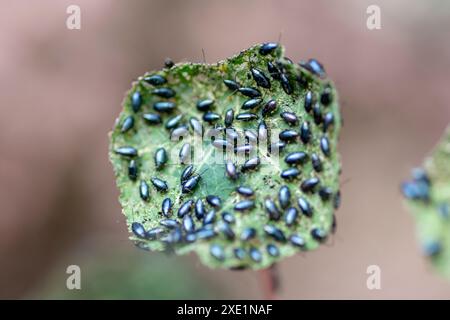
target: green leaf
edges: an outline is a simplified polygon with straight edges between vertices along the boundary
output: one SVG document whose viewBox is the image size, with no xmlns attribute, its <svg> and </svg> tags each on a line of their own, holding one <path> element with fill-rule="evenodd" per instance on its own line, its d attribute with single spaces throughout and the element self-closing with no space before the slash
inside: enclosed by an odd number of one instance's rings
<svg viewBox="0 0 450 320">
<path fill-rule="evenodd" d="M 214 267 L 263 269 L 282 259 L 302 251 L 315 249 L 333 231 L 334 211 L 340 203 L 339 183 L 340 161 L 336 150 L 341 121 L 336 90 L 315 59 L 298 65 L 284 57 L 284 47 L 258 45 L 224 61 L 212 65 L 185 63 L 177 64 L 173 67 L 146 74 L 134 82 L 123 103 L 123 109 L 112 132 L 109 155 L 114 168 L 120 193 L 119 198 L 131 232 L 133 224 L 140 228 L 130 237 L 139 247 L 150 250 L 169 250 L 181 255 L 195 250 L 205 265 Z M 159 224 L 165 217 L 161 214 L 162 201 L 171 198 L 173 209 L 170 218 L 182 222 L 176 212 L 185 201 L 202 199 L 208 212 L 215 210 L 215 223 L 206 226 L 197 218 L 193 208 L 189 215 L 194 220 L 197 238 L 199 229 L 215 234 L 212 238 L 192 240 L 182 227 L 173 229 L 163 227 Z M 250 154 L 235 154 L 233 145 L 224 151 L 213 146 L 211 135 L 216 139 L 227 139 L 224 133 L 225 114 L 230 109 L 234 109 L 234 120 L 231 126 L 239 136 L 236 147 L 245 144 L 244 131 L 249 130 L 257 134 L 259 124 L 264 121 L 268 129 L 268 141 L 262 135 Z M 182 193 L 179 177 L 188 164 L 180 164 L 179 152 L 186 143 L 190 143 L 195 174 L 201 176 L 197 186 L 190 193 Z M 275 147 L 268 152 L 268 145 L 278 142 L 280 131 L 291 129 L 299 135 L 302 122 L 308 122 L 311 134 L 310 142 L 304 143 L 298 136 L 277 154 Z M 243 103 L 250 99 L 240 92 L 224 84 L 224 80 L 234 80 L 242 87 L 254 87 L 260 91 L 263 102 L 252 110 L 243 110 Z M 291 152 L 305 152 L 307 157 L 304 163 L 294 166 L 302 173 L 289 182 L 280 176 L 282 171 L 291 168 L 283 159 Z M 278 197 L 279 188 L 285 184 L 292 195 L 289 205 L 300 213 L 291 226 L 286 225 L 286 210 L 281 208 Z M 253 201 L 255 208 L 241 212 L 235 210 L 236 203 L 247 198 L 235 192 L 238 186 L 249 186 L 255 194 L 247 199 Z M 198 110 L 197 103 L 206 99 L 214 101 L 209 111 L 216 113 L 220 119 L 211 124 L 202 120 L 205 112 Z M 168 121 L 179 115 L 181 119 L 175 127 L 186 126 L 189 132 L 181 141 L 170 138 L 181 129 L 166 129 Z M 155 163 L 155 154 L 161 147 L 167 151 L 168 162 L 158 169 Z M 176 107 L 169 113 L 156 111 L 154 104 L 161 101 L 176 103 Z M 241 172 L 244 161 L 259 156 L 260 164 L 256 169 Z M 238 177 L 235 181 L 225 174 L 226 161 L 236 163 Z M 203 138 L 195 133 L 189 122 L 193 116 L 203 124 Z M 304 198 L 314 211 L 310 217 L 299 209 L 298 198 Z M 280 116 L 281 112 L 293 112 L 298 118 L 298 123 L 290 125 Z M 299 186 L 310 178 L 318 178 L 320 182 L 310 192 Z M 155 177 L 164 181 L 169 185 L 167 191 L 158 191 L 150 180 Z M 204 200 L 209 195 L 219 196 L 221 200 L 221 207 L 216 209 Z M 240 240 L 245 228 L 255 228 L 256 236 L 249 240 Z M 310 90 L 312 94 L 314 111 L 305 111 L 305 97 Z M 264 205 L 271 199 L 277 208 L 271 220 Z M 132 158 L 137 166 L 137 177 L 134 181 L 127 170 Z M 322 168 L 318 173 L 313 167 L 311 158 L 314 153 L 320 159 Z M 238 113 L 253 112 L 256 118 L 249 121 L 239 120 Z M 257 84 L 251 68 L 260 70 L 266 77 Z M 225 211 L 235 216 L 235 222 L 226 224 L 221 217 Z M 148 114 L 159 114 L 163 124 L 153 124 Z M 268 255 L 268 244 L 278 247 L 279 256 Z M 320 140 L 327 136 L 330 152 L 322 150 Z M 271 114 L 265 106 L 272 99 L 276 101 L 276 108 Z M 238 248 L 244 249 L 245 257 L 238 259 L 233 251 Z M 272 230 L 281 231 L 277 240 L 266 232 Z M 149 198 L 139 196 L 141 186 L 145 192 L 148 185 Z M 268 71 L 268 62 L 276 66 L 279 72 Z M 163 233 L 153 238 L 155 228 L 162 228 Z M 292 235 L 299 245 L 295 246 L 291 240 Z M 129 146 L 135 149 L 122 149 Z M 163 89 L 170 88 L 173 92 Z"/>
<path fill-rule="evenodd" d="M 115 247 L 106 249 L 106 252 L 92 248 L 91 255 L 87 257 L 77 257 L 81 263 L 81 290 L 68 290 L 65 285 L 68 275 L 62 271 L 68 266 L 58 265 L 50 271 L 42 288 L 33 292 L 26 298 L 37 299 L 81 299 L 85 300 L 94 299 L 157 299 L 161 300 L 168 299 L 216 299 L 222 296 L 221 290 L 203 281 L 198 273 L 183 262 L 174 263 L 174 259 L 163 254 L 148 255 L 136 254 Z"/>
<path fill-rule="evenodd" d="M 424 255 L 428 257 L 435 268 L 439 273 L 450 279 L 450 126 L 431 155 L 424 161 L 424 169 L 418 168 L 414 169 L 412 175 L 412 179 L 403 183 L 402 188 L 404 195 L 407 199 L 407 203 L 416 220 L 417 230 L 419 239 Z"/>
</svg>

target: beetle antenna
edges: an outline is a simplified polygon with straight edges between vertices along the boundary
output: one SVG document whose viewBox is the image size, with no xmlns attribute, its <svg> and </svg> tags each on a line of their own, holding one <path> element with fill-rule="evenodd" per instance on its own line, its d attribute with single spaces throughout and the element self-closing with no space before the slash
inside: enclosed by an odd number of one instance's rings
<svg viewBox="0 0 450 320">
<path fill-rule="evenodd" d="M 209 167 L 208 167 L 200 173 L 199 174 L 200 176 L 204 174 L 205 172 L 209 170 Z"/>
</svg>

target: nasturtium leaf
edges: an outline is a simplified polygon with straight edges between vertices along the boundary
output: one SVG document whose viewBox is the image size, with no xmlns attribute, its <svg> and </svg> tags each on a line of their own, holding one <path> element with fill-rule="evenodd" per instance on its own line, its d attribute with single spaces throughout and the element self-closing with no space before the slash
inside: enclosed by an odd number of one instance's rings
<svg viewBox="0 0 450 320">
<path fill-rule="evenodd" d="M 413 169 L 411 179 L 402 183 L 402 192 L 407 200 L 407 204 L 415 218 L 420 244 L 423 254 L 429 258 L 432 264 L 439 273 L 450 279 L 450 126 L 430 156 L 426 159 L 422 168 L 417 168 Z"/>
<path fill-rule="evenodd" d="M 314 249 L 333 232 L 335 225 L 334 211 L 340 204 L 339 184 L 340 160 L 337 149 L 341 120 L 336 91 L 331 81 L 327 79 L 322 65 L 313 59 L 297 64 L 284 57 L 284 48 L 277 44 L 269 43 L 255 46 L 237 55 L 213 65 L 188 63 L 181 63 L 159 71 L 147 73 L 134 82 L 123 103 L 123 109 L 112 132 L 109 154 L 115 172 L 120 195 L 119 199 L 134 241 L 138 247 L 150 250 L 167 250 L 180 254 L 195 251 L 206 265 L 213 267 L 261 269 L 301 251 Z M 182 186 L 181 175 L 186 177 Z"/>
</svg>

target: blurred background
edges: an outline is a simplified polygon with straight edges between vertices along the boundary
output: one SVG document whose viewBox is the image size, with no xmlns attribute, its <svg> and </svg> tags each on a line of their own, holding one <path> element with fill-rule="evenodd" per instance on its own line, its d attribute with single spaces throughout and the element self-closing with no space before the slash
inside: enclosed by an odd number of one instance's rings
<svg viewBox="0 0 450 320">
<path fill-rule="evenodd" d="M 419 252 L 412 218 L 403 205 L 398 185 L 432 148 L 450 120 L 450 3 L 445 1 L 347 1 L 184 0 L 160 1 L 129 0 L 13 1 L 0 0 L 0 298 L 205 298 L 262 299 L 259 274 L 249 271 L 211 270 L 201 265 L 196 256 L 176 257 L 137 250 L 128 239 L 125 221 L 120 208 L 112 169 L 107 156 L 108 134 L 121 108 L 121 102 L 132 81 L 147 71 L 161 68 L 165 57 L 178 61 L 202 62 L 202 47 L 208 62 L 215 62 L 257 43 L 281 39 L 293 61 L 314 57 L 320 60 L 338 87 L 345 122 L 340 147 L 343 162 L 342 207 L 337 213 L 338 231 L 330 243 L 316 251 L 284 260 L 278 267 L 282 283 L 279 297 L 287 299 L 346 298 L 450 298 L 450 284 L 434 274 Z M 73 264 L 80 265 L 83 290 L 66 290 L 66 267 Z M 66 9 L 71 3 L 81 7 L 81 30 L 68 30 Z M 381 7 L 381 30 L 368 30 L 366 9 L 371 3 Z M 368 290 L 366 268 L 373 264 L 381 267 L 381 290 Z"/>
</svg>

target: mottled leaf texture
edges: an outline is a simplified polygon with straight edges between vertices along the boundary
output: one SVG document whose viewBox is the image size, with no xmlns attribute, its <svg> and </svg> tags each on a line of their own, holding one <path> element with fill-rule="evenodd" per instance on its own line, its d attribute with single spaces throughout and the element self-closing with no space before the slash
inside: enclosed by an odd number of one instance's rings
<svg viewBox="0 0 450 320">
<path fill-rule="evenodd" d="M 316 248 L 335 230 L 334 212 L 340 202 L 339 184 L 340 164 L 337 146 L 341 121 L 336 92 L 331 81 L 327 79 L 323 66 L 314 59 L 296 64 L 284 57 L 284 48 L 274 42 L 255 46 L 237 55 L 213 65 L 181 63 L 144 75 L 134 82 L 123 103 L 123 109 L 112 132 L 109 155 L 114 168 L 120 195 L 119 199 L 126 217 L 132 240 L 142 249 L 170 251 L 180 255 L 195 251 L 205 265 L 212 267 L 261 269 L 269 266 L 285 257 Z"/>
<path fill-rule="evenodd" d="M 424 255 L 429 258 L 432 264 L 439 273 L 450 279 L 450 127 L 448 127 L 446 132 L 430 156 L 425 160 L 423 168 L 417 168 L 413 170 L 411 179 L 402 183 L 402 191 L 407 200 L 407 203 L 416 220 L 417 230 L 421 248 Z"/>
</svg>

